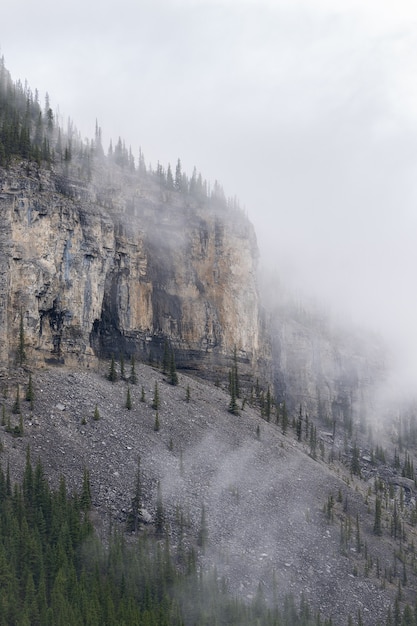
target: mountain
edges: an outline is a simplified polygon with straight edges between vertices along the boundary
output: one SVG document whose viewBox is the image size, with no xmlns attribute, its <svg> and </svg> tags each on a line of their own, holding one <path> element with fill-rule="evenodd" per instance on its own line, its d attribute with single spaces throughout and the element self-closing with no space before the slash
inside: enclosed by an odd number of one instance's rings
<svg viewBox="0 0 417 626">
<path fill-rule="evenodd" d="M 20 311 L 23 317 L 27 357 L 31 363 L 60 362 L 88 366 L 100 357 L 122 354 L 148 360 L 162 359 L 164 339 L 175 349 L 178 364 L 187 369 L 211 371 L 213 377 L 237 347 L 240 359 L 256 372 L 260 360 L 270 357 L 261 336 L 259 301 L 256 280 L 256 240 L 252 226 L 240 210 L 229 210 L 221 203 L 205 198 L 200 202 L 186 194 L 162 189 L 150 174 L 139 180 L 133 173 L 115 172 L 98 163 L 98 170 L 88 184 L 50 169 L 19 163 L 1 171 L 0 209 L 3 227 L 1 240 L 2 290 L 5 305 L 2 309 L 2 363 L 7 366 L 16 354 Z"/>
<path fill-rule="evenodd" d="M 289 602 L 288 592 L 336 624 L 385 622 L 386 613 L 412 603 L 416 586 L 415 535 L 417 496 L 413 463 L 417 440 L 416 411 L 407 406 L 399 417 L 390 410 L 386 429 L 380 417 L 377 393 L 386 376 L 385 353 L 381 342 L 373 336 L 344 328 L 311 307 L 288 298 L 277 280 L 264 284 L 258 276 L 258 251 L 254 229 L 236 200 L 227 199 L 220 184 L 209 185 L 195 169 L 189 177 L 177 162 L 174 175 L 170 166 L 150 168 L 140 151 L 138 164 L 121 139 L 104 154 L 99 127 L 92 141 L 82 141 L 72 123 L 61 129 L 48 102 L 43 109 L 28 87 L 12 82 L 2 60 L 0 67 L 0 378 L 3 395 L 2 456 L 14 481 L 23 478 L 28 449 L 42 461 L 50 484 L 58 486 L 61 473 L 72 491 L 78 489 L 79 470 L 86 467 L 91 478 L 92 521 L 105 543 L 109 524 L 123 529 L 131 541 L 136 531 L 159 539 L 162 497 L 167 537 L 179 549 L 195 549 L 202 567 L 215 569 L 231 590 L 246 601 Z M 139 457 L 143 486 L 140 511 L 132 530 L 132 500 Z"/>
</svg>

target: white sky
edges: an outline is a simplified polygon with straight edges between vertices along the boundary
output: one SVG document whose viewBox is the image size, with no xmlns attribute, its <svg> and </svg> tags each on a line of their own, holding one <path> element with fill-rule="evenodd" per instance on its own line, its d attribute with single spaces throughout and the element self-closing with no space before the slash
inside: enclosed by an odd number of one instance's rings
<svg viewBox="0 0 417 626">
<path fill-rule="evenodd" d="M 148 162 L 176 163 L 178 156 L 189 175 L 194 165 L 210 180 L 219 179 L 228 195 L 237 195 L 256 226 L 263 262 L 276 268 L 284 280 L 319 297 L 331 308 L 384 333 L 404 348 L 403 361 L 417 379 L 417 302 L 416 287 L 417 249 L 417 3 L 400 0 L 121 0 L 115 2 L 4 0 L 0 20 L 0 47 L 13 79 L 27 79 L 32 89 L 38 88 L 42 98 L 48 90 L 53 108 L 72 118 L 84 136 L 93 137 L 96 117 L 103 130 L 105 145 L 121 136 L 136 154 L 140 145 Z"/>
</svg>

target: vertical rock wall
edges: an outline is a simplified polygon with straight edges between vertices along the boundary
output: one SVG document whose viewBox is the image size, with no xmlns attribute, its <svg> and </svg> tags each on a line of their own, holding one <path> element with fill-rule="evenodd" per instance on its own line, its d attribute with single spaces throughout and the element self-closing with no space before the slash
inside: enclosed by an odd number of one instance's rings
<svg viewBox="0 0 417 626">
<path fill-rule="evenodd" d="M 18 345 L 20 311 L 23 315 L 26 350 L 30 362 L 40 364 L 44 362 L 89 363 L 99 356 L 122 352 L 148 355 L 153 351 L 156 356 L 165 338 L 170 339 L 182 366 L 200 369 L 229 359 L 235 346 L 242 361 L 255 368 L 264 348 L 259 329 L 259 307 L 256 280 L 256 243 L 253 228 L 241 212 L 228 211 L 207 203 L 193 204 L 178 193 L 163 197 L 150 183 L 144 192 L 124 185 L 116 189 L 100 189 L 100 195 L 111 199 L 111 210 L 98 202 L 98 185 L 87 188 L 76 181 L 63 188 L 61 179 L 51 171 L 20 165 L 0 172 L 0 214 L 2 221 L 0 237 L 0 267 L 1 365 L 4 370 L 14 364 Z"/>
</svg>

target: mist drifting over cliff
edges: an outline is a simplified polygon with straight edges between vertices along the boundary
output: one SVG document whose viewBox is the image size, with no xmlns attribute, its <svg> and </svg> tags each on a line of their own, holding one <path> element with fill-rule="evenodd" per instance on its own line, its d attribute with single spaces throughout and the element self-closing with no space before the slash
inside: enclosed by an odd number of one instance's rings
<svg viewBox="0 0 417 626">
<path fill-rule="evenodd" d="M 416 171 L 415 54 L 415 8 L 406 2 L 344 2 L 338 3 L 276 2 L 180 0 L 159 2 L 123 2 L 116 16 L 110 2 L 101 3 L 100 10 L 76 1 L 60 23 L 59 33 L 50 29 L 37 7 L 26 6 L 23 22 L 13 2 L 4 8 L 4 23 L 20 23 L 20 28 L 2 32 L 0 44 L 12 74 L 27 79 L 39 89 L 42 97 L 49 91 L 63 118 L 70 112 L 84 136 L 92 136 L 96 118 L 103 127 L 104 147 L 121 136 L 131 143 L 134 155 L 141 145 L 147 162 L 175 163 L 180 156 L 185 171 L 191 172 L 194 164 L 212 181 L 220 179 L 228 193 L 238 193 L 256 227 L 263 265 L 275 268 L 291 289 L 317 297 L 331 312 L 382 333 L 392 348 L 397 378 L 411 388 L 415 380 L 417 344 L 414 321 L 417 311 L 413 288 L 413 272 L 417 262 L 413 236 L 415 229 Z M 56 13 L 56 8 L 46 1 L 43 9 Z"/>
</svg>

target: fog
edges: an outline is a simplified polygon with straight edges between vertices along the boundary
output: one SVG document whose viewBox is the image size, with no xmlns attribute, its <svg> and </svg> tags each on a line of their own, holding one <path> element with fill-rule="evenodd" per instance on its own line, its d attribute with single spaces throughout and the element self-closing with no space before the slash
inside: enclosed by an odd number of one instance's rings
<svg viewBox="0 0 417 626">
<path fill-rule="evenodd" d="M 416 218 L 417 100 L 416 9 L 411 2 L 331 1 L 203 0 L 121 1 L 116 7 L 108 1 L 86 4 L 75 0 L 69 9 L 46 0 L 40 4 L 8 2 L 2 9 L 1 51 L 14 80 L 25 80 L 43 96 L 49 91 L 52 106 L 65 119 L 69 115 L 84 136 L 93 137 L 96 118 L 103 130 L 104 146 L 121 136 L 137 155 L 140 145 L 148 163 L 176 164 L 178 156 L 188 174 L 195 165 L 209 181 L 220 180 L 228 196 L 237 195 L 255 224 L 261 253 L 261 265 L 273 270 L 296 293 L 316 297 L 330 313 L 382 333 L 393 348 L 397 379 L 413 387 L 417 370 L 417 300 L 414 288 L 417 249 L 415 245 Z"/>
</svg>

